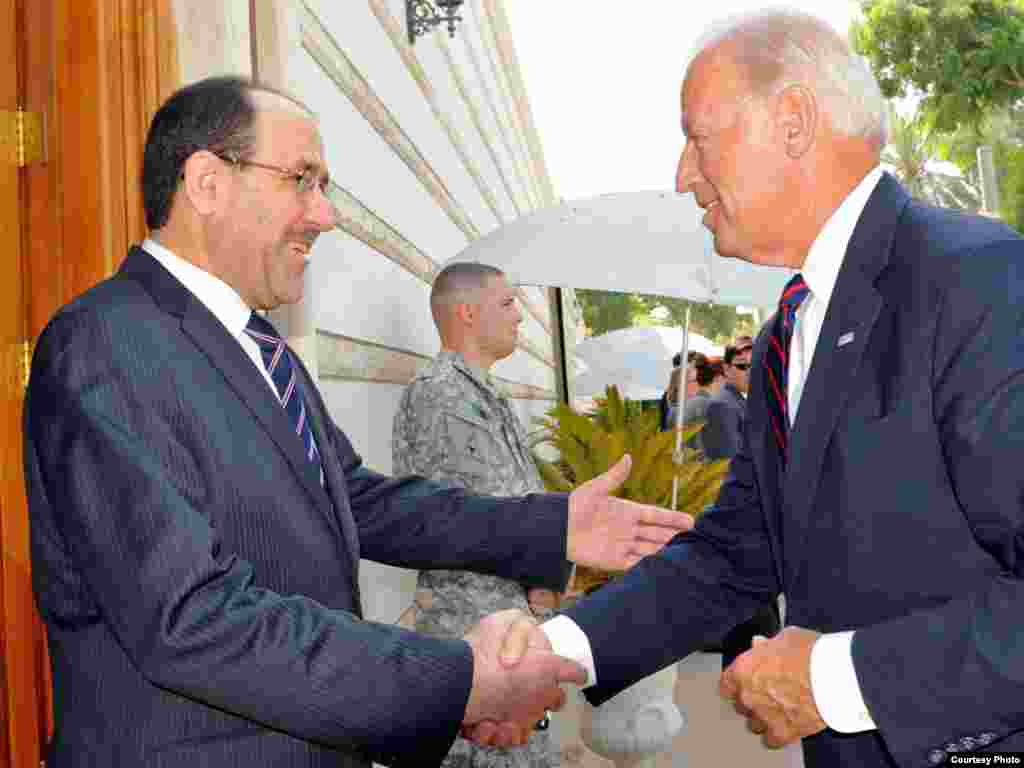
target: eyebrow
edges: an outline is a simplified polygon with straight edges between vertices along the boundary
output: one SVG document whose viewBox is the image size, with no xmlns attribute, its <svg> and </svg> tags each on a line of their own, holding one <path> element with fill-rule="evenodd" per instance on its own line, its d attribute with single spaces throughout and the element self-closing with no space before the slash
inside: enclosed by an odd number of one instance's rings
<svg viewBox="0 0 1024 768">
<path fill-rule="evenodd" d="M 300 168 L 303 173 L 308 170 L 318 171 L 324 184 L 330 184 L 331 180 L 331 176 L 329 168 L 322 162 L 305 158 L 300 161 Z"/>
</svg>

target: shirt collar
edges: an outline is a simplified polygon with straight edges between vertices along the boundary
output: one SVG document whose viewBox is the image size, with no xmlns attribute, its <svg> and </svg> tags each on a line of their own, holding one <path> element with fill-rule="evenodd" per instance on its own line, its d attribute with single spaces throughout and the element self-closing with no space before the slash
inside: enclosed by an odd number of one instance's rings
<svg viewBox="0 0 1024 768">
<path fill-rule="evenodd" d="M 178 256 L 152 238 L 143 241 L 142 247 L 189 290 L 192 294 L 208 308 L 235 338 L 240 338 L 253 312 L 234 289 L 217 277 Z"/>
<path fill-rule="evenodd" d="M 454 367 L 461 371 L 479 384 L 488 388 L 494 389 L 495 385 L 494 381 L 489 372 L 479 367 L 468 362 L 460 352 L 452 350 L 442 349 L 438 356 L 439 358 L 450 359 Z"/>
<path fill-rule="evenodd" d="M 813 243 L 803 266 L 800 271 L 812 294 L 827 306 L 832 294 L 850 240 L 871 195 L 882 176 L 881 166 L 875 166 L 850 193 L 829 219 Z"/>
</svg>

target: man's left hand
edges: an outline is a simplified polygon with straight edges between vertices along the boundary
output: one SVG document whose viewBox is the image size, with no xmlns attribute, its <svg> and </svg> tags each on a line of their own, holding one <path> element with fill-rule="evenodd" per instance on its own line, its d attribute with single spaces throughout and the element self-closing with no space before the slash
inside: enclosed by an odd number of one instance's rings
<svg viewBox="0 0 1024 768">
<path fill-rule="evenodd" d="M 611 571 L 621 571 L 630 568 L 642 558 L 659 550 L 676 535 L 692 528 L 695 520 L 688 514 L 617 498 L 611 495 L 628 479 L 632 458 L 627 454 L 611 469 L 574 490 L 569 497 L 569 515 L 567 545 L 567 559 L 581 565 Z"/>
<path fill-rule="evenodd" d="M 797 627 L 787 627 L 771 639 L 755 638 L 753 648 L 741 655 L 721 674 L 720 691 L 723 698 L 731 700 L 736 711 L 747 719 L 749 731 L 761 735 L 764 744 L 770 748 L 779 748 L 816 733 L 827 727 L 816 706 L 811 688 L 810 671 L 811 650 L 820 633 Z"/>
</svg>

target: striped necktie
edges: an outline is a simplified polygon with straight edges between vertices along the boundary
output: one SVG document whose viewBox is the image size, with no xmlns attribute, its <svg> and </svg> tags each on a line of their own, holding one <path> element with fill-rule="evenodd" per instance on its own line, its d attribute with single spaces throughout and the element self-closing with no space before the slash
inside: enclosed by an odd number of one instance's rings
<svg viewBox="0 0 1024 768">
<path fill-rule="evenodd" d="M 324 482 L 323 470 L 318 449 L 308 422 L 302 386 L 297 374 L 295 364 L 285 343 L 271 323 L 256 312 L 252 313 L 245 329 L 246 334 L 256 341 L 259 347 L 264 365 L 277 391 L 279 401 L 289 417 L 297 436 L 301 439 L 307 459 L 312 463 L 317 470 L 322 486 Z"/>
<path fill-rule="evenodd" d="M 788 371 L 789 355 L 797 309 L 809 293 L 809 289 L 801 274 L 797 274 L 787 284 L 782 294 L 769 339 L 770 346 L 765 357 L 766 372 L 771 392 L 768 401 L 771 423 L 780 452 L 781 465 L 784 469 L 787 463 L 788 435 L 791 426 L 788 411 Z"/>
</svg>

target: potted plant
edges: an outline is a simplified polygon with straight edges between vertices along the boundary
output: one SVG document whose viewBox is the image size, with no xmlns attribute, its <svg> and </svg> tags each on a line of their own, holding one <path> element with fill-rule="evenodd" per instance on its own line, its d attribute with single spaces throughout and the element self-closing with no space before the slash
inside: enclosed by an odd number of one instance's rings
<svg viewBox="0 0 1024 768">
<path fill-rule="evenodd" d="M 534 454 L 542 479 L 549 490 L 567 492 L 608 470 L 627 452 L 632 455 L 632 467 L 629 478 L 616 495 L 630 500 L 671 508 L 674 480 L 678 478 L 677 508 L 696 517 L 715 499 L 728 467 L 728 460 L 706 462 L 699 450 L 685 446 L 702 429 L 702 423 L 686 427 L 682 431 L 683 450 L 678 462 L 675 457 L 676 436 L 672 431 L 659 431 L 658 411 L 641 409 L 640 403 L 620 396 L 616 387 L 610 386 L 592 414 L 579 413 L 566 404 L 560 404 L 548 411 L 535 445 L 549 444 L 557 451 L 558 458 L 550 462 Z M 618 574 L 577 566 L 572 592 L 590 592 Z"/>
</svg>

